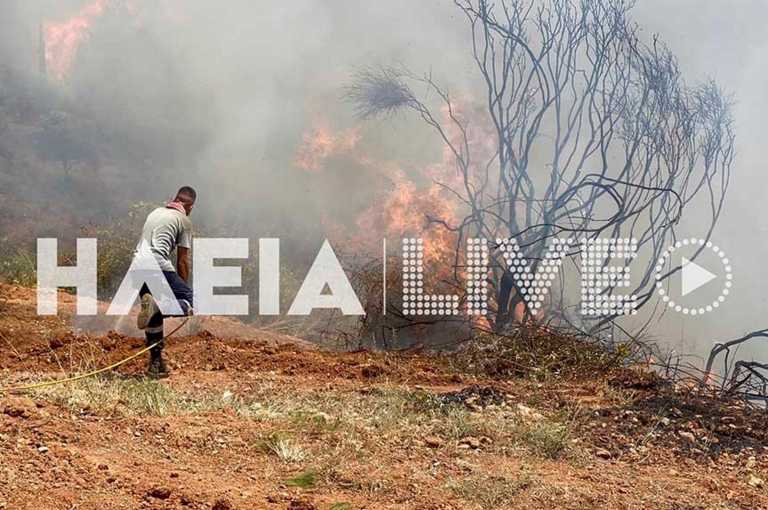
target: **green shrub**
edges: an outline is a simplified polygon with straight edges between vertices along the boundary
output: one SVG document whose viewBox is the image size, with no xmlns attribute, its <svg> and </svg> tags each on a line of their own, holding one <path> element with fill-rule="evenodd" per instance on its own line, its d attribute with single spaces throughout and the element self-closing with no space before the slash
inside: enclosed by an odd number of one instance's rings
<svg viewBox="0 0 768 510">
<path fill-rule="evenodd" d="M 289 479 L 284 483 L 290 487 L 296 487 L 306 489 L 310 489 L 314 487 L 316 483 L 317 476 L 314 471 L 307 471 L 300 474 L 295 477 Z"/>
<path fill-rule="evenodd" d="M 5 254 L 0 255 L 2 258 L 0 261 L 0 276 L 8 283 L 30 287 L 34 286 L 37 280 L 36 269 L 36 259 L 33 253 L 22 249 L 19 249 Z"/>
</svg>

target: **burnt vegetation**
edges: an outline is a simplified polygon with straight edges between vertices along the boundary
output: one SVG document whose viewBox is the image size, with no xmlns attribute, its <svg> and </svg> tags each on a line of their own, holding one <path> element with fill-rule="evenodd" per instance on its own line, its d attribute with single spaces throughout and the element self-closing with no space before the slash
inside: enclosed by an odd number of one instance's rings
<svg viewBox="0 0 768 510">
<path fill-rule="evenodd" d="M 708 241 L 723 208 L 734 158 L 734 137 L 731 100 L 713 80 L 693 85 L 686 83 L 674 55 L 657 36 L 645 37 L 629 15 L 634 2 L 622 0 L 536 2 L 517 0 L 490 3 L 484 0 L 455 0 L 455 4 L 465 16 L 472 35 L 471 52 L 484 89 L 482 120 L 469 116 L 464 98 L 456 99 L 429 74 L 422 75 L 402 66 L 366 68 L 355 73 L 346 94 L 361 118 L 391 117 L 396 111 L 414 112 L 432 129 L 453 155 L 456 177 L 440 183 L 460 205 L 464 215 L 454 224 L 443 218 L 424 218 L 435 228 L 447 229 L 457 235 L 454 289 L 461 289 L 462 247 L 468 238 L 481 237 L 490 240 L 491 330 L 503 336 L 519 336 L 518 330 L 560 327 L 595 340 L 612 350 L 623 348 L 639 359 L 660 366 L 667 376 L 677 381 L 695 382 L 720 394 L 766 400 L 766 364 L 734 359 L 735 349 L 749 340 L 765 338 L 763 330 L 715 347 L 703 372 L 641 340 L 648 326 L 667 308 L 656 293 L 681 267 L 665 266 L 661 279 L 655 278 L 654 266 L 667 245 L 677 239 L 676 227 L 685 213 L 704 218 L 703 240 Z M 565 289 L 582 277 L 583 246 L 572 245 L 542 313 L 533 311 L 524 298 L 526 290 L 513 278 L 496 239 L 514 238 L 536 274 L 554 237 L 573 237 L 592 241 L 601 237 L 637 239 L 639 257 L 632 262 L 633 279 L 629 289 L 621 286 L 617 277 L 601 288 L 597 302 L 621 301 L 621 294 L 632 295 L 648 319 L 631 333 L 618 326 L 619 308 L 598 317 L 579 316 L 579 306 Z M 479 132 L 492 138 L 491 151 L 472 143 Z M 714 364 L 725 356 L 718 384 L 712 385 Z M 616 343 L 617 330 L 624 339 Z"/>
</svg>

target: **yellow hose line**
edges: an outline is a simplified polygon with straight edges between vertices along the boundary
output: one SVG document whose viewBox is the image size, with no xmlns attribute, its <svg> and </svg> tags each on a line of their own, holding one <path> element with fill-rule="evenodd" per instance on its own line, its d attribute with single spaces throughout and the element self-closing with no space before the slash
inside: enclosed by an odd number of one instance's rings
<svg viewBox="0 0 768 510">
<path fill-rule="evenodd" d="M 72 377 L 61 379 L 41 382 L 35 384 L 23 385 L 0 388 L 0 393 L 12 393 L 53 386 L 73 382 L 100 374 L 114 369 L 130 361 L 147 352 L 154 347 L 161 343 L 165 339 L 169 338 L 185 325 L 189 319 L 187 317 L 182 323 L 162 339 L 149 346 L 146 347 L 126 358 L 106 367 Z"/>
</svg>

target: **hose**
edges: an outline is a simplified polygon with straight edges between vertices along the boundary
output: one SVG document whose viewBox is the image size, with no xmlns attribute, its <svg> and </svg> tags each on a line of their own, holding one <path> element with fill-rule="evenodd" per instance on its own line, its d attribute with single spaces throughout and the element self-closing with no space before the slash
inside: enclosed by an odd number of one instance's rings
<svg viewBox="0 0 768 510">
<path fill-rule="evenodd" d="M 82 374 L 62 379 L 53 380 L 32 384 L 4 387 L 0 388 L 0 394 L 9 393 L 15 393 L 73 382 L 97 375 L 114 369 L 128 362 L 149 351 L 174 334 L 188 322 L 189 318 L 186 318 L 182 323 L 162 339 L 142 349 L 128 357 L 108 366 Z"/>
</svg>

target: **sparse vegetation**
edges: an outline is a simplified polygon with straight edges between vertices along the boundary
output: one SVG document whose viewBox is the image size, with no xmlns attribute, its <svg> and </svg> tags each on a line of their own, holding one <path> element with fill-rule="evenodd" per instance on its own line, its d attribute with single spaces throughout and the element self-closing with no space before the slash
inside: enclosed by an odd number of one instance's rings
<svg viewBox="0 0 768 510">
<path fill-rule="evenodd" d="M 258 449 L 288 464 L 297 464 L 310 460 L 310 451 L 300 443 L 323 438 L 332 449 L 320 453 L 319 462 L 330 453 L 328 466 L 333 466 L 348 456 L 355 458 L 361 456 L 360 443 L 367 443 L 366 455 L 376 456 L 371 440 L 381 444 L 419 444 L 425 436 L 437 437 L 451 447 L 474 444 L 465 439 L 483 438 L 482 447 L 510 451 L 517 447 L 546 458 L 556 459 L 567 449 L 571 431 L 565 422 L 545 419 L 530 422 L 519 417 L 507 406 L 474 412 L 461 403 L 447 402 L 445 397 L 421 391 L 412 391 L 402 388 L 380 389 L 364 396 L 346 393 L 310 392 L 302 395 L 276 391 L 274 386 L 266 383 L 246 398 L 227 392 L 221 394 L 180 392 L 162 383 L 147 379 L 106 376 L 85 379 L 66 386 L 56 386 L 39 391 L 40 396 L 74 410 L 88 409 L 93 412 L 142 416 L 166 416 L 195 414 L 230 410 L 242 418 L 266 423 L 278 429 L 257 444 Z"/>
<path fill-rule="evenodd" d="M 518 437 L 521 442 L 533 452 L 555 460 L 564 452 L 568 445 L 569 433 L 568 427 L 564 424 L 556 422 L 544 421 L 521 426 Z"/>
<path fill-rule="evenodd" d="M 448 488 L 464 500 L 479 505 L 482 509 L 492 510 L 501 508 L 528 488 L 532 483 L 532 477 L 526 473 L 522 473 L 519 477 L 515 478 L 504 476 L 479 476 L 470 477 L 460 480 L 455 480 L 448 483 Z"/>
<path fill-rule="evenodd" d="M 30 252 L 21 249 L 17 249 L 8 253 L 0 255 L 0 277 L 9 283 L 31 287 L 36 285 L 36 263 L 34 255 Z"/>
<path fill-rule="evenodd" d="M 31 455 L 47 455 L 65 478 L 72 470 L 60 461 L 67 458 L 92 477 L 119 478 L 121 472 L 169 470 L 177 459 L 195 459 L 202 473 L 226 471 L 229 486 L 259 486 L 278 507 L 293 501 L 311 503 L 320 510 L 392 504 L 411 509 L 417 501 L 473 509 L 518 508 L 524 502 L 532 508 L 552 508 L 561 502 L 575 508 L 595 507 L 594 487 L 620 484 L 635 461 L 679 470 L 679 456 L 688 456 L 704 467 L 701 455 L 732 459 L 735 464 L 721 464 L 736 482 L 711 473 L 721 483 L 736 487 L 743 477 L 742 502 L 760 501 L 755 488 L 766 476 L 759 440 L 764 429 L 733 408 L 726 408 L 708 424 L 706 409 L 677 402 L 671 387 L 657 384 L 643 372 L 626 368 L 574 378 L 566 371 L 552 371 L 545 377 L 525 374 L 489 377 L 480 371 L 460 374 L 440 357 L 363 353 L 328 353 L 264 347 L 202 335 L 170 343 L 171 358 L 186 369 L 162 383 L 128 375 L 109 374 L 35 392 L 34 400 L 11 397 L 0 406 L 0 424 L 12 419 L 12 429 L 0 428 L 12 458 L 25 459 Z M 55 372 L 64 367 L 81 372 L 106 360 L 103 349 L 115 349 L 120 337 L 62 339 L 43 329 L 28 358 Z M 637 483 L 609 495 L 616 507 L 641 497 L 651 508 L 669 508 L 669 497 L 648 487 L 656 478 L 636 471 Z M 222 499 L 215 486 L 195 484 L 184 469 L 159 493 L 180 499 L 179 486 L 195 486 L 198 492 L 215 492 L 207 502 Z M 700 483 L 691 491 L 691 480 L 668 477 L 664 480 L 694 506 L 705 491 Z M 27 358 L 30 346 L 7 337 L 18 353 L 7 352 L 8 364 Z M 120 455 L 89 467 L 88 461 L 112 450 L 106 440 L 120 442 Z M 0 319 L 0 332 L 6 333 L 23 311 L 16 304 L 9 317 Z M 214 354 L 227 362 L 226 368 L 210 367 L 207 358 Z M 380 374 L 371 380 L 361 373 L 366 366 L 380 366 Z M 264 496 L 250 492 L 248 504 L 259 509 Z M 261 349 L 244 364 L 228 365 L 254 349 Z M 82 458 L 62 455 L 74 447 L 88 454 Z M 15 441 L 7 430 L 20 431 L 22 442 Z M 60 340 L 59 346 L 51 352 L 51 340 Z M 515 347 L 522 353 L 530 342 Z M 736 449 L 747 452 L 741 460 Z"/>
<path fill-rule="evenodd" d="M 296 487 L 304 489 L 310 489 L 314 487 L 316 483 L 317 476 L 315 472 L 310 470 L 311 471 L 306 471 L 296 476 L 289 479 L 285 482 L 287 486 L 292 487 Z"/>
<path fill-rule="evenodd" d="M 154 380 L 142 378 L 126 378 L 110 376 L 102 376 L 83 379 L 67 385 L 55 386 L 39 390 L 39 395 L 73 409 L 81 409 L 86 408 L 94 411 L 108 413 L 120 413 L 144 416 L 166 416 L 172 414 L 203 412 L 224 408 L 231 404 L 213 397 L 199 398 L 192 398 L 176 391 L 169 387 Z"/>
<path fill-rule="evenodd" d="M 295 443 L 293 439 L 278 434 L 274 434 L 264 442 L 264 449 L 275 456 L 283 462 L 288 463 L 298 463 L 307 459 L 308 455 L 307 451 Z"/>
<path fill-rule="evenodd" d="M 500 378 L 524 376 L 537 380 L 576 378 L 597 373 L 607 373 L 612 370 L 634 362 L 643 354 L 628 344 L 621 344 L 613 349 L 600 343 L 600 339 L 551 330 L 546 328 L 531 327 L 517 329 L 505 335 L 486 333 L 480 334 L 463 348 L 461 355 L 451 359 L 451 363 L 459 370 Z"/>
</svg>

